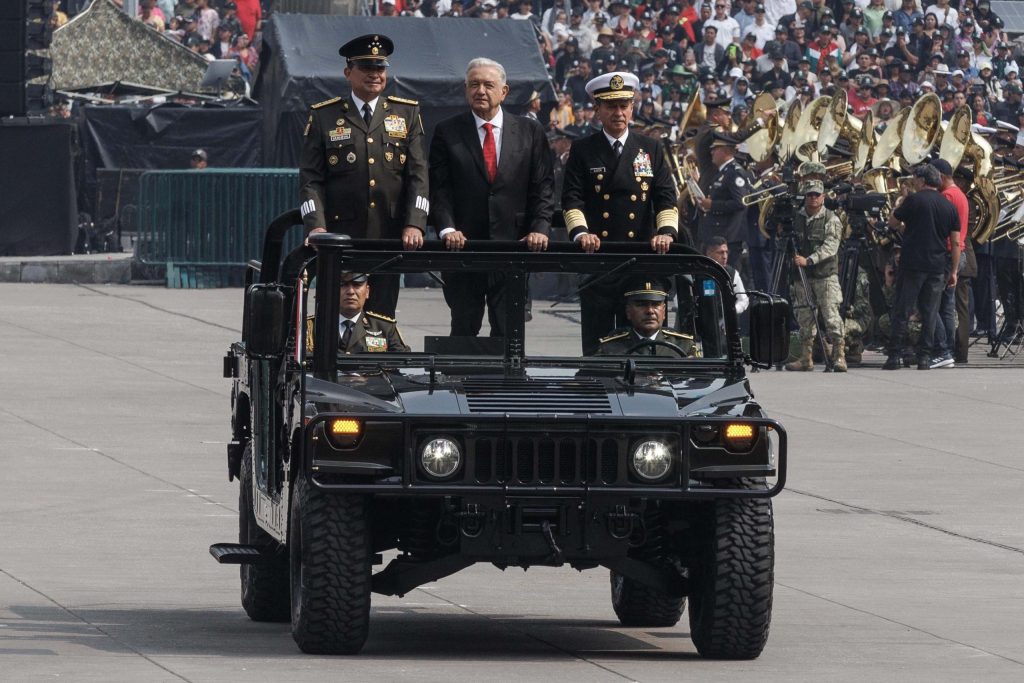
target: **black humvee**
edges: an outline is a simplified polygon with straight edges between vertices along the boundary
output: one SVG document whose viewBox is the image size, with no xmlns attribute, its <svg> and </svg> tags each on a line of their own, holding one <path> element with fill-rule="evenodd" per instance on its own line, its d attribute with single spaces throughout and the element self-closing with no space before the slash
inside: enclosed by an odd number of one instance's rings
<svg viewBox="0 0 1024 683">
<path fill-rule="evenodd" d="M 610 569 L 612 606 L 622 625 L 671 628 L 680 620 L 688 597 L 691 637 L 704 657 L 745 659 L 759 656 L 768 636 L 773 590 L 774 532 L 771 499 L 785 486 L 786 433 L 752 397 L 744 364 L 769 367 L 787 354 L 786 301 L 752 293 L 748 356 L 743 353 L 729 277 L 721 266 L 681 245 L 660 256 L 644 244 L 605 244 L 601 252 L 586 255 L 571 243 L 552 243 L 547 252 L 530 253 L 519 243 L 489 242 L 454 253 L 431 241 L 420 251 L 402 252 L 398 241 L 353 241 L 342 235 L 320 234 L 282 258 L 284 236 L 301 221 L 291 211 L 268 228 L 262 263 L 251 264 L 243 317 L 243 337 L 225 356 L 225 376 L 233 379 L 229 476 L 240 478 L 239 543 L 215 544 L 209 551 L 221 563 L 241 564 L 242 605 L 252 620 L 291 621 L 293 637 L 304 653 L 357 654 L 367 637 L 371 594 L 400 595 L 482 561 L 504 567 L 557 566 Z M 342 272 L 440 273 L 456 270 L 499 272 L 506 276 L 506 336 L 501 339 L 428 338 L 426 352 L 338 354 L 339 279 Z M 679 289 L 676 329 L 691 335 L 702 357 L 653 355 L 643 343 L 626 355 L 579 357 L 576 346 L 561 356 L 532 353 L 526 333 L 527 281 L 547 272 L 574 283 L 573 275 L 617 277 L 628 271 L 673 278 Z M 446 323 L 449 314 L 438 295 L 436 317 Z"/>
</svg>

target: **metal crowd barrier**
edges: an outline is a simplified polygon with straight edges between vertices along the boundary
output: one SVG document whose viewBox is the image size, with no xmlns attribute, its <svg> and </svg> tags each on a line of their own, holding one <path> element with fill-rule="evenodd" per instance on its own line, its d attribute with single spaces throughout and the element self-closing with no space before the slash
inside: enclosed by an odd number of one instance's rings
<svg viewBox="0 0 1024 683">
<path fill-rule="evenodd" d="M 278 215 L 297 206 L 298 172 L 294 169 L 205 169 L 200 170 L 152 171 L 143 173 L 139 180 L 139 230 L 136 256 L 145 264 L 166 265 L 166 280 L 168 288 L 201 288 L 243 286 L 245 265 L 250 260 L 259 258 L 266 226 Z M 295 235 L 288 249 L 297 246 L 299 236 Z"/>
</svg>

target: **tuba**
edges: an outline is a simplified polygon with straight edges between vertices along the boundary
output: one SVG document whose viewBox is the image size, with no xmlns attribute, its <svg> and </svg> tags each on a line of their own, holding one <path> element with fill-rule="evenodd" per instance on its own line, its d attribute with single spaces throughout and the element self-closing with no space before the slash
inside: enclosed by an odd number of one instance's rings
<svg viewBox="0 0 1024 683">
<path fill-rule="evenodd" d="M 759 163 L 765 161 L 772 153 L 780 139 L 781 133 L 777 116 L 768 116 L 765 112 L 776 109 L 777 105 L 770 93 L 762 93 L 754 100 L 751 117 L 753 121 L 750 127 L 757 126 L 757 119 L 763 119 L 765 124 L 750 134 L 748 130 L 738 132 L 740 139 L 745 139 L 747 150 L 753 160 Z"/>
<path fill-rule="evenodd" d="M 970 108 L 965 105 L 956 110 L 942 131 L 939 149 L 939 157 L 949 163 L 952 168 L 957 169 L 971 140 L 971 122 L 972 116 Z"/>
<path fill-rule="evenodd" d="M 694 136 L 696 129 L 706 121 L 707 114 L 707 110 L 700 98 L 700 89 L 698 88 L 694 93 L 679 124 L 679 135 L 677 139 L 679 143 L 685 145 L 692 150 L 694 143 Z"/>
<path fill-rule="evenodd" d="M 799 98 L 794 99 L 787 112 L 780 136 L 778 154 L 780 162 L 785 163 L 792 157 L 795 152 L 796 148 L 793 144 L 798 126 L 802 113 L 802 105 Z"/>
<path fill-rule="evenodd" d="M 941 132 L 942 109 L 939 97 L 932 92 L 918 99 L 911 109 L 905 120 L 901 136 L 900 153 L 906 168 L 918 165 L 927 159 Z"/>
<path fill-rule="evenodd" d="M 829 96 L 821 96 L 812 101 L 802 113 L 792 142 L 794 153 L 800 161 L 817 160 L 812 158 L 811 152 L 816 150 L 818 134 L 833 98 Z M 814 143 L 813 151 L 808 143 Z"/>
<path fill-rule="evenodd" d="M 885 130 L 877 140 L 872 157 L 872 168 L 891 167 L 895 168 L 898 163 L 904 127 L 912 109 L 902 109 L 894 119 L 890 120 Z"/>
</svg>

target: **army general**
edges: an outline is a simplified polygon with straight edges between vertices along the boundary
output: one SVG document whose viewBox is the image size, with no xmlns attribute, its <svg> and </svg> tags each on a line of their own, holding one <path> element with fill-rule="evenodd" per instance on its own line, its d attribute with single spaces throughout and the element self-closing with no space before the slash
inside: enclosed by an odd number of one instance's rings
<svg viewBox="0 0 1024 683">
<path fill-rule="evenodd" d="M 341 47 L 339 53 L 348 60 L 344 73 L 351 86 L 350 98 L 338 97 L 313 105 L 305 130 L 300 169 L 300 209 L 307 234 L 329 230 L 356 238 L 401 238 L 406 250 L 422 246 L 429 205 L 428 172 L 423 140 L 423 130 L 417 101 L 381 95 L 387 83 L 388 58 L 393 52 L 393 42 L 385 36 L 377 34 L 355 38 Z M 372 292 L 369 308 L 393 318 L 398 298 L 399 276 L 391 274 L 371 275 Z"/>
<path fill-rule="evenodd" d="M 566 227 L 570 235 L 588 254 L 600 249 L 602 239 L 637 242 L 648 241 L 655 252 L 666 253 L 677 236 L 678 225 L 677 194 L 664 151 L 658 140 L 629 131 L 635 96 L 639 86 L 638 78 L 629 72 L 611 72 L 587 82 L 586 90 L 595 101 L 595 113 L 604 130 L 573 142 L 565 169 L 562 204 Z M 581 295 L 581 312 L 583 353 L 590 356 L 597 351 L 598 341 L 608 330 L 626 325 L 621 300 L 623 283 L 620 278 L 607 278 L 588 286 L 594 277 L 584 280 Z"/>
</svg>

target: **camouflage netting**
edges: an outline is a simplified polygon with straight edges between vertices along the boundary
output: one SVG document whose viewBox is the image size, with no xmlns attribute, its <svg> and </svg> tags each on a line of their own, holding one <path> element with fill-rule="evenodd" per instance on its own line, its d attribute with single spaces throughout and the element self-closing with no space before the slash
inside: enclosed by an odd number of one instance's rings
<svg viewBox="0 0 1024 683">
<path fill-rule="evenodd" d="M 138 21 L 132 20 L 109 0 L 95 0 L 88 9 L 54 32 L 50 51 L 53 64 L 52 87 L 56 90 L 89 86 L 120 81 L 169 90 L 196 90 L 206 71 L 207 61 L 180 44 Z"/>
</svg>

